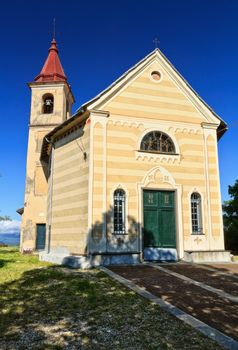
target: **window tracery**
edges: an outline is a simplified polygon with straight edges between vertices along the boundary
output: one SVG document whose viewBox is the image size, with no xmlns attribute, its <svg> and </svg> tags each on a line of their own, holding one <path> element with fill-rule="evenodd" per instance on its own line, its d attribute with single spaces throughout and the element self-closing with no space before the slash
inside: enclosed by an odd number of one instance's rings
<svg viewBox="0 0 238 350">
<path fill-rule="evenodd" d="M 140 149 L 140 150 L 148 152 L 169 153 L 175 153 L 175 147 L 173 142 L 170 137 L 166 134 L 160 131 L 151 131 L 144 136 L 141 142 Z"/>
</svg>

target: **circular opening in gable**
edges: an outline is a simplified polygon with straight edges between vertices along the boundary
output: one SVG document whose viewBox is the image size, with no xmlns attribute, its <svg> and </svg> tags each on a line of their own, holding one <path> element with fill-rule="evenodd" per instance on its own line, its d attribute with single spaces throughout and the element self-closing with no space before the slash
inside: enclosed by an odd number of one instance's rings
<svg viewBox="0 0 238 350">
<path fill-rule="evenodd" d="M 157 71 L 153 71 L 151 74 L 152 79 L 156 81 L 160 81 L 161 79 L 161 73 Z"/>
</svg>

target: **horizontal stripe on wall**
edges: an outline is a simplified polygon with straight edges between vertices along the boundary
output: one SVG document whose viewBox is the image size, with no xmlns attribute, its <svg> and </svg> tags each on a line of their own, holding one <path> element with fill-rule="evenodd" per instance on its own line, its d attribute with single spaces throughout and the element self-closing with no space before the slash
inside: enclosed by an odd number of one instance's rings
<svg viewBox="0 0 238 350">
<path fill-rule="evenodd" d="M 87 188 L 88 184 L 88 180 L 84 181 L 79 181 L 81 179 L 77 179 L 78 181 L 74 183 L 72 184 L 61 186 L 57 188 L 53 187 L 53 191 L 54 195 L 56 195 L 73 191 L 74 190 L 80 188 Z"/>
<path fill-rule="evenodd" d="M 84 161 L 84 163 L 82 163 L 82 159 L 81 161 L 78 157 L 78 159 L 72 160 L 64 164 L 54 168 L 54 173 L 56 176 L 56 171 L 58 177 L 67 170 L 73 170 L 73 171 L 77 169 L 77 168 L 81 170 L 79 171 L 83 171 L 87 172 L 88 165 L 89 164 Z"/>
<path fill-rule="evenodd" d="M 112 113 L 116 115 L 121 115 L 130 116 L 138 118 L 145 118 L 145 114 L 148 118 L 158 120 L 176 122 L 191 123 L 191 116 L 187 117 L 182 114 L 181 115 L 177 115 L 167 111 L 169 113 L 160 113 L 153 111 L 144 111 L 141 109 L 136 110 L 132 109 L 125 109 L 120 108 L 110 107 L 110 113 Z M 197 124 L 200 125 L 201 121 L 205 121 L 198 117 L 193 116 L 195 117 L 192 118 L 192 122 Z"/>
<path fill-rule="evenodd" d="M 79 187 L 76 189 L 71 190 L 73 191 L 69 191 L 64 193 L 60 193 L 56 195 L 54 193 L 54 200 L 65 199 L 69 198 L 69 197 L 71 198 L 73 196 L 77 196 L 85 194 L 88 194 L 88 188 L 86 187 Z"/>
<path fill-rule="evenodd" d="M 67 240 L 67 236 L 70 236 L 70 234 L 74 234 L 77 233 L 83 236 L 81 237 L 87 237 L 88 233 L 88 230 L 85 228 L 87 225 L 86 221 L 82 227 L 81 223 L 80 222 L 80 225 L 79 223 L 74 227 L 68 228 L 70 227 L 64 228 L 61 227 L 61 226 L 57 228 L 53 228 L 55 229 L 51 231 L 52 236 L 53 235 L 64 235 L 66 238 Z"/>
<path fill-rule="evenodd" d="M 53 209 L 52 214 L 52 218 L 67 217 L 67 216 L 76 215 L 87 215 L 88 211 L 87 205 L 84 205 L 88 203 L 83 203 L 81 206 L 78 202 L 77 205 L 73 206 L 76 203 L 72 203 L 72 206 L 67 205 L 67 204 L 64 206 L 58 206 Z M 73 213 L 76 212 L 76 214 Z"/>
<path fill-rule="evenodd" d="M 53 214 L 53 218 L 61 218 L 65 217 L 70 216 L 70 217 L 74 215 L 84 215 L 86 219 L 87 211 L 84 212 L 86 213 L 82 213 L 82 209 L 77 206 L 78 207 L 66 209 L 62 210 L 62 209 L 57 211 L 57 210 L 54 209 Z"/>
<path fill-rule="evenodd" d="M 53 214 L 58 212 L 74 209 L 78 208 L 76 209 L 80 210 L 81 215 L 82 214 L 87 213 L 88 207 L 87 208 L 88 201 L 85 201 L 81 202 L 69 203 L 58 205 L 60 206 L 55 206 L 53 209 Z"/>
<path fill-rule="evenodd" d="M 176 100 L 183 100 L 186 104 L 187 100 L 183 94 L 177 91 L 173 91 L 166 89 L 156 89 L 156 87 L 154 86 L 149 85 L 146 89 L 142 86 L 143 87 L 136 85 L 138 86 L 128 86 L 123 92 L 124 94 L 131 93 L 139 95 L 145 95 L 159 97 L 157 98 L 163 97 Z"/>
<path fill-rule="evenodd" d="M 55 149 L 54 155 L 56 163 L 58 161 L 59 161 L 63 160 L 68 157 L 69 154 L 70 156 L 70 153 L 75 154 L 80 147 L 79 146 L 83 147 L 81 146 L 83 145 L 87 150 L 89 146 L 89 137 L 85 138 L 84 137 L 82 138 L 78 138 L 72 141 L 71 142 L 60 147 Z"/>
<path fill-rule="evenodd" d="M 66 222 L 68 221 L 62 222 L 53 222 L 51 228 L 52 226 L 52 230 L 56 228 L 68 228 L 66 229 L 70 228 L 73 228 L 80 227 L 81 224 L 82 226 L 83 220 L 78 221 L 78 220 L 76 221 L 72 221 Z"/>
<path fill-rule="evenodd" d="M 56 243 L 54 246 L 52 243 L 52 248 L 64 247 L 68 249 L 69 250 L 69 254 L 74 254 L 76 255 L 85 254 L 85 239 L 78 240 L 71 240 L 68 242 L 56 237 L 57 238 L 52 240 L 52 241 L 56 241 Z M 63 238 L 62 236 L 61 238 Z"/>
<path fill-rule="evenodd" d="M 66 169 L 63 175 L 61 173 L 59 176 L 55 176 L 54 181 L 54 185 L 56 185 L 60 183 L 63 183 L 75 178 L 77 179 L 81 178 L 83 182 L 84 181 L 88 178 L 88 173 L 82 174 L 82 170 L 81 172 L 80 169 L 75 171 L 72 171 L 72 169 Z"/>
<path fill-rule="evenodd" d="M 66 176 L 66 180 L 65 180 L 61 182 L 58 181 L 58 183 L 54 182 L 53 184 L 53 188 L 54 190 L 58 189 L 60 190 L 68 186 L 76 184 L 76 185 L 83 186 L 88 183 L 88 174 L 84 174 L 86 175 L 81 175 L 80 177 L 76 177 L 70 178 L 68 179 Z"/>
<path fill-rule="evenodd" d="M 134 165 L 141 164 L 149 164 L 147 163 L 148 161 L 146 160 L 136 159 L 136 155 L 135 151 L 131 152 L 130 151 L 130 156 L 124 156 L 124 151 L 122 152 L 118 152 L 117 156 L 113 155 L 113 156 L 107 154 L 106 158 L 107 162 L 118 162 L 126 164 L 133 164 L 134 162 Z M 186 156 L 186 159 L 182 159 L 179 165 L 177 162 L 174 166 L 176 167 L 205 169 L 204 158 L 201 162 L 199 158 L 199 160 L 195 157 L 189 161 L 188 161 Z M 96 161 L 97 162 L 102 161 L 102 156 L 100 155 L 94 155 L 94 165 Z M 141 154 L 150 156 L 152 154 L 150 153 L 142 152 Z M 164 166 L 165 166 L 164 162 L 158 161 L 157 163 L 159 166 L 160 162 Z M 154 167 L 151 165 L 155 163 L 150 161 L 149 161 L 151 167 Z M 215 170 L 211 170 L 213 171 L 216 170 L 216 167 L 211 168 Z"/>
<path fill-rule="evenodd" d="M 166 92 L 166 96 L 161 96 L 160 93 L 153 95 L 155 94 L 149 94 L 143 93 L 143 90 L 135 91 L 137 92 L 127 91 L 130 89 L 127 89 L 119 94 L 122 97 L 129 98 L 137 100 L 141 99 L 149 102 L 150 101 L 158 101 L 163 103 L 163 102 L 168 104 L 170 103 L 175 105 L 186 106 L 190 106 L 194 108 L 189 102 L 179 95 L 178 98 L 175 97 L 171 96 L 170 98 Z"/>
<path fill-rule="evenodd" d="M 162 110 L 166 109 L 170 110 L 189 112 L 198 114 L 197 113 L 197 111 L 193 106 L 189 105 L 184 105 L 173 103 L 169 103 L 150 99 L 149 101 L 143 98 L 138 99 L 121 96 L 119 96 L 113 99 L 113 103 L 109 104 L 113 107 L 118 107 L 117 103 L 134 105 L 143 106 L 147 106 L 150 108 L 152 107 L 157 109 L 158 110 L 162 109 Z"/>
<path fill-rule="evenodd" d="M 178 119 L 178 117 L 189 117 L 190 121 L 190 122 L 194 120 L 192 119 L 203 121 L 203 120 L 198 112 L 194 111 L 188 111 L 169 108 L 163 108 L 155 107 L 151 105 L 144 105 L 137 103 L 138 104 L 133 104 L 122 102 L 124 103 L 118 102 L 111 102 L 109 106 L 108 106 L 110 110 L 113 109 L 119 109 L 122 114 L 124 110 L 131 110 L 136 112 L 138 111 L 147 113 L 147 112 L 151 113 L 155 113 L 159 115 L 162 114 L 168 118 L 168 116 L 172 115 Z"/>
<path fill-rule="evenodd" d="M 88 142 L 83 142 L 83 144 L 78 140 L 76 140 L 74 145 L 72 145 L 72 147 L 66 151 L 63 152 L 64 147 L 60 149 L 58 149 L 58 152 L 55 152 L 55 164 L 61 164 L 66 160 L 73 158 L 76 156 L 81 154 L 82 153 L 81 148 L 88 152 L 89 150 L 88 146 L 89 146 Z"/>
<path fill-rule="evenodd" d="M 125 167 L 122 166 L 120 169 L 116 167 L 112 168 L 113 167 L 108 167 L 107 172 L 107 177 L 111 182 L 110 176 L 112 176 L 116 175 L 125 177 L 126 176 L 129 178 L 132 177 L 137 179 L 137 182 L 143 179 L 143 178 L 146 174 L 145 169 L 140 169 L 139 165 L 137 169 L 132 169 Z M 183 179 L 190 179 L 194 184 L 194 180 L 204 180 L 205 182 L 205 178 L 203 172 L 197 169 L 192 175 L 189 172 L 193 170 L 191 168 L 187 173 L 183 171 L 182 172 L 176 171 L 180 169 L 176 169 L 172 172 L 167 166 L 167 170 L 172 173 L 172 174 L 178 184 Z M 95 167 L 94 169 L 95 173 L 99 174 L 103 170 L 99 167 Z M 127 174 L 125 175 L 125 169 L 127 170 Z M 212 179 L 213 175 L 211 175 Z M 158 175 L 161 176 L 162 178 L 162 175 Z"/>
<path fill-rule="evenodd" d="M 116 183 L 122 183 L 128 186 L 132 183 L 141 182 L 137 180 L 140 180 L 142 181 L 142 177 L 141 179 L 138 179 L 138 176 L 134 176 L 122 175 L 114 174 L 107 178 L 107 182 L 108 180 L 110 186 Z M 190 187 L 191 188 L 199 186 L 204 186 L 205 182 L 205 179 L 201 180 L 189 179 L 188 180 L 184 179 L 181 178 L 180 183 L 183 185 L 189 185 Z M 164 188 L 166 188 L 166 184 L 162 183 L 161 183 L 159 187 Z M 158 187 L 158 184 L 153 184 L 154 187 Z M 96 181 L 98 180 L 96 179 L 95 179 Z M 96 185 L 95 182 L 94 185 Z"/>
<path fill-rule="evenodd" d="M 83 154 L 82 150 L 78 149 L 77 152 L 78 153 L 72 154 L 68 157 L 64 157 L 66 158 L 63 160 L 57 161 L 54 165 L 54 171 L 58 170 L 59 169 L 64 166 L 67 167 L 71 162 L 76 161 L 78 162 L 78 164 L 85 166 L 86 163 L 87 165 L 87 160 L 86 162 L 83 158 Z"/>
<path fill-rule="evenodd" d="M 170 87 L 163 86 L 159 84 L 151 84 L 151 82 L 146 83 L 137 81 L 134 81 L 132 85 L 134 86 L 132 87 L 137 87 L 143 89 L 144 91 L 153 90 L 167 92 L 172 92 L 178 93 L 178 88 L 174 86 L 168 86 Z M 184 100 L 186 98 L 181 94 L 183 96 Z"/>
<path fill-rule="evenodd" d="M 127 139 L 131 141 L 133 141 L 137 144 L 139 135 L 134 134 L 133 132 L 119 131 L 115 130 L 107 130 L 107 139 L 112 140 L 113 140 L 114 136 L 116 138 L 123 139 Z M 130 143 L 131 145 L 131 142 Z"/>
<path fill-rule="evenodd" d="M 67 198 L 56 200 L 53 199 L 53 206 L 60 206 L 61 204 L 65 205 L 64 204 L 77 202 L 81 201 L 80 202 L 88 199 L 88 194 L 86 193 L 82 194 L 80 194 L 75 196 L 71 196 Z"/>
<path fill-rule="evenodd" d="M 142 75 L 137 78 L 136 81 L 137 82 L 148 84 L 152 85 L 152 87 L 154 83 L 152 82 L 151 81 L 149 77 L 148 73 L 148 71 L 146 75 Z M 159 83 L 161 87 L 171 87 L 173 88 L 175 86 L 173 82 L 172 81 L 167 79 L 164 76 L 163 79 L 159 82 L 161 83 Z M 133 83 L 132 84 L 133 86 Z"/>
<path fill-rule="evenodd" d="M 109 174 L 113 173 L 114 170 L 117 169 L 119 174 L 124 170 L 128 170 L 128 174 L 130 175 L 131 174 L 135 175 L 138 170 L 138 176 L 142 175 L 145 176 L 148 171 L 152 168 L 151 163 L 147 163 L 136 161 L 128 163 L 124 163 L 115 161 L 108 161 L 107 166 L 108 164 L 107 173 Z M 196 175 L 200 174 L 204 175 L 204 168 L 198 167 L 195 168 L 191 167 L 182 167 L 180 164 L 173 166 L 166 164 L 166 167 L 162 162 L 162 167 L 164 167 L 174 176 L 179 176 L 176 174 L 192 174 Z M 95 162 L 95 171 L 99 172 L 98 171 L 99 168 L 100 170 L 100 163 L 96 161 Z M 134 167 L 129 165 L 134 165 Z M 143 172 L 139 172 L 139 170 L 141 171 Z M 130 169 L 133 168 L 135 169 Z"/>
<path fill-rule="evenodd" d="M 53 216 L 53 223 L 59 223 L 76 222 L 80 223 L 84 222 L 87 222 L 88 218 L 87 219 L 87 214 L 79 214 L 77 215 L 73 215 L 57 217 Z"/>
</svg>

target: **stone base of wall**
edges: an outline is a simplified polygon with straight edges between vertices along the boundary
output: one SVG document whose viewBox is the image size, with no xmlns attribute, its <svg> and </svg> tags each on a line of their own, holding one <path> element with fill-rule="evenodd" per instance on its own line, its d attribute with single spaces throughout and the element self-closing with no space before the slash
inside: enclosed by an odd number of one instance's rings
<svg viewBox="0 0 238 350">
<path fill-rule="evenodd" d="M 218 251 L 195 251 L 191 252 L 187 251 L 184 252 L 184 256 L 183 260 L 187 262 L 201 263 L 210 262 L 216 263 L 219 262 L 231 262 L 231 256 L 229 251 L 220 250 Z"/>
<path fill-rule="evenodd" d="M 45 261 L 61 265 L 68 266 L 72 268 L 81 268 L 85 269 L 97 266 L 120 265 L 131 265 L 140 263 L 140 254 L 138 253 L 104 254 L 95 254 L 88 256 L 74 256 L 63 253 L 54 252 L 50 253 L 42 252 L 39 254 L 39 258 L 41 261 Z"/>
<path fill-rule="evenodd" d="M 143 254 L 144 258 L 144 260 L 149 261 L 177 261 L 178 259 L 177 250 L 174 248 L 156 248 L 150 247 L 152 248 L 144 248 Z"/>
</svg>

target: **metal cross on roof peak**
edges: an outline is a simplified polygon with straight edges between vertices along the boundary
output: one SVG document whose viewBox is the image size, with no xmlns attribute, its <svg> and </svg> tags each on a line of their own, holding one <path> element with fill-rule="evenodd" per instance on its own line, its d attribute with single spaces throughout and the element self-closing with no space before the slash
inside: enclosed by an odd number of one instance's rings
<svg viewBox="0 0 238 350">
<path fill-rule="evenodd" d="M 155 48 L 157 49 L 160 42 L 157 36 L 153 41 L 154 45 L 155 43 Z"/>
<path fill-rule="evenodd" d="M 56 20 L 57 19 L 53 18 L 53 39 L 56 39 Z"/>
</svg>

